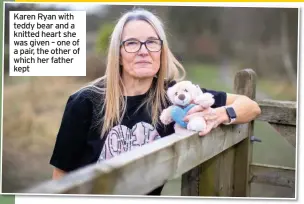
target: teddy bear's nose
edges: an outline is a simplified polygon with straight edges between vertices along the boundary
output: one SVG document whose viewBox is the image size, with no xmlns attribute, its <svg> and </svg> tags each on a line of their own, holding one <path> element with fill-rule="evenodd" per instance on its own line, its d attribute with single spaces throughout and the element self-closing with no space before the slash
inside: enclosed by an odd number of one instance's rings
<svg viewBox="0 0 304 204">
<path fill-rule="evenodd" d="M 183 94 L 181 94 L 177 97 L 181 100 L 184 100 L 185 99 L 185 95 Z"/>
</svg>

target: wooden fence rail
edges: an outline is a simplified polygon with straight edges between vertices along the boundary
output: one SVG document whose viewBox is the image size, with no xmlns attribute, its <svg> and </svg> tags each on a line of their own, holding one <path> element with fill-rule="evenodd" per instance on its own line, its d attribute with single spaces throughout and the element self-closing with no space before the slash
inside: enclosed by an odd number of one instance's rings
<svg viewBox="0 0 304 204">
<path fill-rule="evenodd" d="M 43 194 L 92 194 L 141 195 L 149 192 L 167 181 L 182 176 L 181 196 L 250 196 L 250 184 L 253 182 L 266 183 L 274 185 L 286 186 L 295 189 L 295 173 L 294 169 L 252 163 L 252 143 L 250 139 L 253 134 L 254 121 L 247 124 L 220 126 L 203 137 L 199 137 L 197 133 L 192 132 L 182 135 L 174 134 L 110 159 L 99 164 L 90 165 L 69 174 L 58 180 L 50 180 L 26 190 L 22 193 Z M 258 101 L 263 112 L 257 119 L 269 122 L 295 147 L 296 108 L 295 102 L 269 101 Z M 236 73 L 234 89 L 235 93 L 246 95 L 255 100 L 256 75 L 252 70 L 246 69 Z"/>
<path fill-rule="evenodd" d="M 163 184 L 168 180 L 178 177 L 192 168 L 206 161 L 244 139 L 244 136 L 247 132 L 247 124 L 230 127 L 224 127 L 218 128 L 213 131 L 206 137 L 199 137 L 197 134 L 181 135 L 174 134 L 152 143 L 123 154 L 100 164 L 92 165 L 77 171 L 57 181 L 49 181 L 26 191 L 28 193 L 47 193 L 104 194 L 118 194 L 122 195 L 133 194 L 144 194 Z"/>
</svg>

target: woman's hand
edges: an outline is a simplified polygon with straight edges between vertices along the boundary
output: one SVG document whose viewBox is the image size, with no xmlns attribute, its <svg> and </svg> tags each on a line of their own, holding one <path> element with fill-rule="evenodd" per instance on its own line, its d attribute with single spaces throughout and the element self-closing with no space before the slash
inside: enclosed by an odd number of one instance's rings
<svg viewBox="0 0 304 204">
<path fill-rule="evenodd" d="M 205 109 L 202 107 L 198 105 L 189 110 L 189 111 L 187 115 L 184 119 L 185 122 L 188 122 L 191 117 L 195 116 L 199 116 L 204 117 L 204 118 L 206 121 L 206 129 L 198 134 L 201 136 L 203 136 L 207 134 L 214 128 L 219 127 L 217 126 L 224 122 L 228 122 L 229 120 L 228 116 L 224 107 L 214 108 L 209 108 Z"/>
<path fill-rule="evenodd" d="M 59 179 L 65 175 L 67 173 L 57 168 L 54 168 L 53 171 L 52 179 L 55 180 Z"/>
</svg>

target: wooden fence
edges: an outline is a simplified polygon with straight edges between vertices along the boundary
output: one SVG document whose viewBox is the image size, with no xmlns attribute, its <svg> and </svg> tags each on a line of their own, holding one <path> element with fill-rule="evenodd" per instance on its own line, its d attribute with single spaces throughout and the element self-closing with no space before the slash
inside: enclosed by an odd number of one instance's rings
<svg viewBox="0 0 304 204">
<path fill-rule="evenodd" d="M 58 180 L 50 180 L 26 190 L 22 193 L 45 194 L 97 194 L 142 195 L 163 184 L 167 181 L 182 176 L 181 196 L 223 196 L 246 197 L 250 196 L 250 184 L 254 182 L 291 187 L 295 193 L 295 169 L 258 164 L 252 163 L 253 127 L 255 121 L 245 124 L 220 126 L 203 137 L 199 137 L 197 133 L 190 133 L 186 135 L 174 134 L 113 158 L 102 163 L 91 165 L 73 172 Z M 296 147 L 296 102 L 263 100 L 258 102 L 263 113 L 256 119 L 266 121 L 279 131 L 286 140 Z M 245 69 L 236 74 L 234 82 L 234 92 L 245 95 L 255 100 L 256 86 L 256 74 L 250 69 Z"/>
</svg>

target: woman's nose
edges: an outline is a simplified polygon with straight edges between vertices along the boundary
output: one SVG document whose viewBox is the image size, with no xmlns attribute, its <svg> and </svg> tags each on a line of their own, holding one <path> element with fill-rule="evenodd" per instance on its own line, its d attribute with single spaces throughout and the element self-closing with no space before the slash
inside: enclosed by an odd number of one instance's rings
<svg viewBox="0 0 304 204">
<path fill-rule="evenodd" d="M 144 44 L 143 44 L 140 49 L 139 48 L 138 54 L 148 54 L 148 52 L 149 52 Z"/>
</svg>

